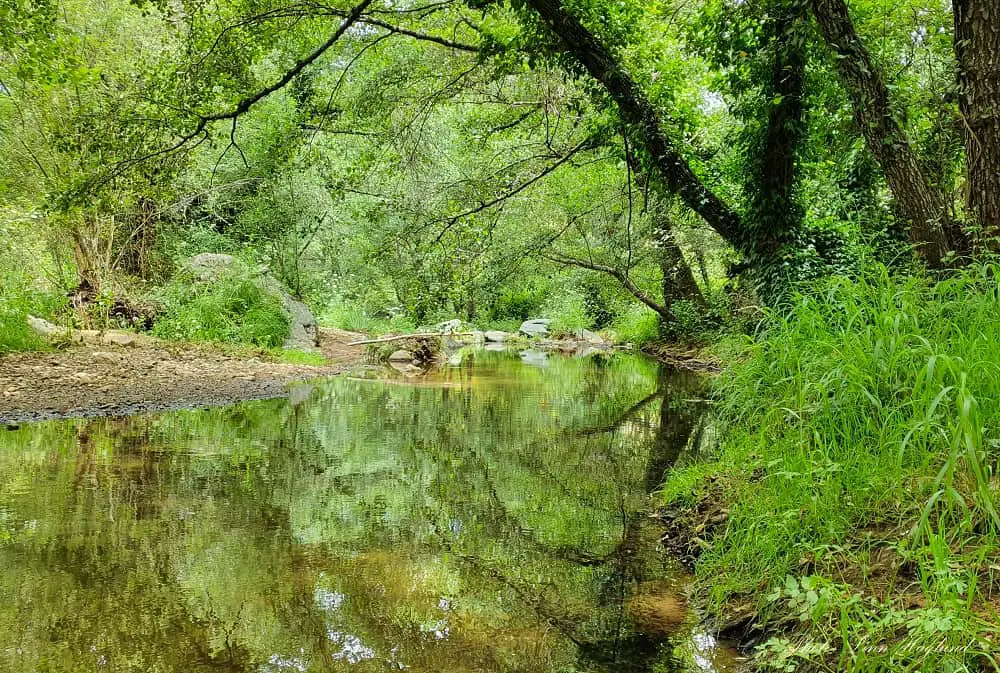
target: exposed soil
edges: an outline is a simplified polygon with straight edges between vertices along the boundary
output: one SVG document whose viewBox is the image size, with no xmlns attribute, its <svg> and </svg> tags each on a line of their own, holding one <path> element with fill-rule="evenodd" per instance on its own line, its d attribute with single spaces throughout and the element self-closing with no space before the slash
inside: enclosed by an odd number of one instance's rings
<svg viewBox="0 0 1000 673">
<path fill-rule="evenodd" d="M 203 345 L 157 342 L 129 347 L 110 345 L 86 345 L 53 352 L 20 353 L 0 357 L 0 424 L 78 416 L 108 416 L 155 410 L 222 405 L 240 400 L 273 398 L 285 395 L 290 381 L 337 374 L 362 362 L 365 357 L 365 346 L 349 346 L 349 342 L 363 338 L 360 334 L 330 329 L 320 329 L 320 348 L 329 362 L 323 366 L 281 363 L 269 358 L 266 354 L 241 353 Z"/>
</svg>

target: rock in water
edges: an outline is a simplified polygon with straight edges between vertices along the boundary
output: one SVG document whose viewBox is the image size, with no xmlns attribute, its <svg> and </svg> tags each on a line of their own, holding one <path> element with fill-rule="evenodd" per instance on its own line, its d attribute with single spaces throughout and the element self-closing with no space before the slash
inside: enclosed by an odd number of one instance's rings
<svg viewBox="0 0 1000 673">
<path fill-rule="evenodd" d="M 579 339 L 588 343 L 596 345 L 603 344 L 604 342 L 603 338 L 599 335 L 586 329 L 580 329 L 575 331 L 575 336 Z"/>
<path fill-rule="evenodd" d="M 485 331 L 484 335 L 485 341 L 495 343 L 502 343 L 507 340 L 508 335 L 506 332 L 495 330 Z"/>
<path fill-rule="evenodd" d="M 551 321 L 548 319 L 532 319 L 523 322 L 520 327 L 519 331 L 531 337 L 543 336 L 548 334 L 548 326 Z"/>
<path fill-rule="evenodd" d="M 411 362 L 414 358 L 413 354 L 408 351 L 402 349 L 393 352 L 389 357 L 389 362 Z"/>
</svg>

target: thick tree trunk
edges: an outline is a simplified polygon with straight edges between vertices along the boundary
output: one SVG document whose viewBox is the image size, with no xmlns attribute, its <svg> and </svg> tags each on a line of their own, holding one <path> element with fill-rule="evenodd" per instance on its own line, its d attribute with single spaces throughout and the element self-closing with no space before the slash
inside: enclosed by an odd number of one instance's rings
<svg viewBox="0 0 1000 673">
<path fill-rule="evenodd" d="M 671 193 L 677 195 L 690 208 L 697 213 L 728 242 L 739 249 L 744 249 L 742 226 L 739 215 L 729 207 L 698 178 L 663 129 L 659 113 L 628 73 L 603 44 L 557 0 L 527 0 L 527 4 L 535 10 L 567 49 L 606 90 L 618 106 L 622 117 L 646 152 L 650 164 L 647 168 Z"/>
<path fill-rule="evenodd" d="M 1000 250 L 1000 0 L 954 0 L 955 37 L 954 44 L 958 67 L 960 109 L 965 121 L 965 143 L 968 178 L 968 206 L 982 229 L 985 244 L 995 252 Z"/>
<path fill-rule="evenodd" d="M 888 86 L 856 32 L 844 0 L 811 0 L 814 14 L 824 39 L 835 55 L 840 78 L 851 100 L 855 119 L 869 150 L 879 163 L 894 196 L 898 214 L 908 222 L 908 238 L 931 267 L 940 267 L 947 252 L 953 249 L 944 232 L 952 230 L 944 198 L 921 171 L 915 154 L 906 136 L 901 118 L 903 113 L 892 106 Z"/>
</svg>

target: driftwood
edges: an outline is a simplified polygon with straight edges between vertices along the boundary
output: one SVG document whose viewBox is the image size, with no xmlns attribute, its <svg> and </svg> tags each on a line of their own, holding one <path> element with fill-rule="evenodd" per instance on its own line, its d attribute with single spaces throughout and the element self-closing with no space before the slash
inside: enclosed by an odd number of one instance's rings
<svg viewBox="0 0 1000 673">
<path fill-rule="evenodd" d="M 451 336 L 474 336 L 474 332 L 454 332 L 450 333 L 434 332 L 419 333 L 395 335 L 373 339 L 360 340 L 348 343 L 349 346 L 384 343 L 401 340 Z"/>
</svg>

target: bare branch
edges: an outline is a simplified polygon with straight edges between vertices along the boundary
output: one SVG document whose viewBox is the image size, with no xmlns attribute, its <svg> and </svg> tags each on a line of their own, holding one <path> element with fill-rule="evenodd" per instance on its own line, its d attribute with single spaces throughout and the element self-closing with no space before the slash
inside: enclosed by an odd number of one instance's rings
<svg viewBox="0 0 1000 673">
<path fill-rule="evenodd" d="M 554 252 L 543 256 L 551 261 L 561 264 L 575 266 L 608 274 L 617 280 L 630 294 L 669 321 L 676 319 L 667 307 L 655 301 L 650 297 L 619 269 L 590 261 L 572 257 Z"/>
</svg>

